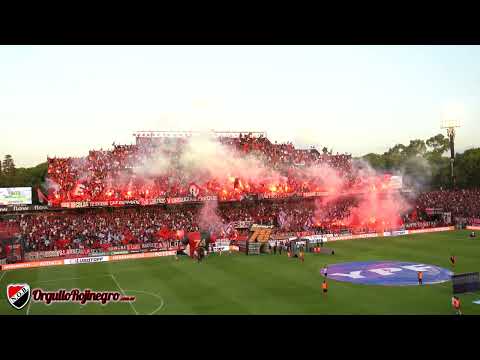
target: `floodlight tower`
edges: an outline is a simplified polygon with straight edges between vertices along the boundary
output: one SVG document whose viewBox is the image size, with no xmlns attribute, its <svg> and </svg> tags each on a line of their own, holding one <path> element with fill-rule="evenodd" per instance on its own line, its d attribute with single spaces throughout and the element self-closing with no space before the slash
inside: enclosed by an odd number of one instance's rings
<svg viewBox="0 0 480 360">
<path fill-rule="evenodd" d="M 456 128 L 460 127 L 459 121 L 455 119 L 446 119 L 442 121 L 441 128 L 447 130 L 447 135 L 449 139 L 449 143 L 451 156 L 450 160 L 451 170 L 451 177 L 452 185 L 453 189 L 455 187 L 454 164 L 455 152 L 454 143 L 456 132 Z"/>
</svg>

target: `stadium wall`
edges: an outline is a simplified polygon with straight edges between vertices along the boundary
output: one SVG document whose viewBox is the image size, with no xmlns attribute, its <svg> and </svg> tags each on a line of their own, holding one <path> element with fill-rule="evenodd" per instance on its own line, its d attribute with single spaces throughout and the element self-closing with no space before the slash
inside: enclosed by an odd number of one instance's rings
<svg viewBox="0 0 480 360">
<path fill-rule="evenodd" d="M 30 268 L 52 266 L 56 266 L 76 264 L 91 263 L 115 261 L 130 260 L 135 259 L 159 257 L 168 256 L 173 256 L 176 254 L 176 250 L 169 251 L 162 251 L 141 253 L 120 255 L 101 256 L 91 257 L 86 257 L 74 258 L 58 260 L 50 260 L 27 262 L 13 264 L 9 264 L 1 265 L 1 270 L 11 270 L 25 268 Z"/>
</svg>

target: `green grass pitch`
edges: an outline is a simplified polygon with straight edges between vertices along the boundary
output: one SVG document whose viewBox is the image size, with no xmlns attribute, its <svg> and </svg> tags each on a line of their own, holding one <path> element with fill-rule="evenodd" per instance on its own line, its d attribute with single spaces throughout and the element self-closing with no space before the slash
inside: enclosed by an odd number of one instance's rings
<svg viewBox="0 0 480 360">
<path fill-rule="evenodd" d="M 450 231 L 441 233 L 412 235 L 408 236 L 341 241 L 327 244 L 336 250 L 336 255 L 307 254 L 303 264 L 297 259 L 291 259 L 284 255 L 271 255 L 249 256 L 238 254 L 227 256 L 212 255 L 199 264 L 183 256 L 178 262 L 172 257 L 16 270 L 0 272 L 0 314 L 46 315 L 51 314 L 124 314 L 128 315 L 205 314 L 421 314 L 454 314 L 450 304 L 452 293 L 451 282 L 433 285 L 392 287 L 359 285 L 329 280 L 329 294 L 324 297 L 321 291 L 322 278 L 318 271 L 326 264 L 353 261 L 386 260 L 409 261 L 437 265 L 451 270 L 449 259 L 451 254 L 457 255 L 456 273 L 480 271 L 480 239 L 470 239 L 467 231 Z M 128 295 L 137 296 L 134 303 L 111 303 L 107 305 L 94 304 L 56 303 L 49 305 L 32 301 L 20 311 L 11 307 L 6 298 L 6 284 L 27 282 L 32 289 L 39 288 L 46 290 L 70 289 L 74 288 L 111 291 L 123 291 Z M 480 314 L 480 306 L 471 302 L 480 299 L 480 294 L 460 295 L 464 314 Z"/>
</svg>

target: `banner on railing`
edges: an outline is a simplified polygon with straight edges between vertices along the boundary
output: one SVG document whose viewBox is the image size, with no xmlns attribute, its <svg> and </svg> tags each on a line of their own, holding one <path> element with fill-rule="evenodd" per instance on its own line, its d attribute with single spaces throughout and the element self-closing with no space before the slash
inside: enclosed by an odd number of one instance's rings
<svg viewBox="0 0 480 360">
<path fill-rule="evenodd" d="M 37 211 L 42 211 L 47 210 L 50 208 L 46 205 L 9 205 L 5 206 L 0 206 L 0 213 L 7 212 L 18 212 Z"/>
<path fill-rule="evenodd" d="M 453 226 L 449 227 L 445 227 L 431 228 L 425 229 L 409 230 L 409 234 L 425 233 L 436 232 L 448 231 L 455 230 L 455 227 Z"/>
<path fill-rule="evenodd" d="M 111 254 L 115 252 L 119 252 L 126 253 L 136 251 L 155 249 L 160 250 L 169 250 L 178 247 L 179 243 L 178 241 L 174 241 L 170 242 L 147 243 L 141 244 L 133 244 L 114 246 L 110 246 L 106 248 L 101 248 L 91 249 L 87 248 L 83 249 L 68 249 L 45 251 L 36 251 L 25 253 L 25 260 L 37 260 L 41 259 L 71 256 L 79 255 L 86 256 L 98 256 L 101 254 Z"/>
<path fill-rule="evenodd" d="M 302 194 L 300 194 L 304 197 L 316 197 L 327 196 L 331 193 L 327 192 L 307 192 Z"/>
<path fill-rule="evenodd" d="M 297 193 L 262 193 L 258 195 L 259 200 L 260 199 L 273 199 L 288 198 L 293 197 L 297 195 Z"/>
<path fill-rule="evenodd" d="M 117 255 L 103 256 L 89 257 L 85 257 L 66 259 L 56 260 L 34 261 L 11 264 L 4 264 L 0 265 L 1 271 L 7 270 L 11 270 L 23 268 L 31 268 L 53 266 L 79 264 L 93 263 L 113 261 L 147 258 L 157 257 L 172 256 L 176 254 L 176 250 L 172 250 L 168 251 L 161 251 L 141 253 L 133 254 Z"/>
<path fill-rule="evenodd" d="M 237 229 L 242 229 L 249 228 L 253 225 L 253 221 L 234 221 L 230 223 L 230 225 Z"/>
<path fill-rule="evenodd" d="M 175 204 L 194 203 L 211 201 L 230 202 L 235 202 L 241 200 L 237 198 L 226 199 L 224 198 L 219 198 L 215 195 L 210 195 L 208 196 L 203 196 L 165 197 L 161 197 L 153 199 L 129 200 L 99 201 L 62 202 L 59 208 L 79 208 L 98 207 L 121 206 L 127 206 L 140 205 L 145 206 L 163 204 Z M 285 199 L 299 197 L 303 198 L 322 197 L 329 196 L 330 192 L 303 192 L 281 193 L 261 193 L 255 196 L 259 199 Z M 364 194 L 365 190 L 351 191 L 338 194 L 343 196 Z M 251 195 L 242 195 L 241 199 L 252 197 Z M 6 211 L 8 210 L 3 210 L 0 206 L 0 211 Z"/>
</svg>

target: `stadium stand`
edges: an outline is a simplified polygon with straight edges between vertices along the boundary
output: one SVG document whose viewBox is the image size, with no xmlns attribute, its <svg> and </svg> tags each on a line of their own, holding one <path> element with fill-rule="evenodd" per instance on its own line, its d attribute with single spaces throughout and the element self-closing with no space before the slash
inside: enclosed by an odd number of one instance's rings
<svg viewBox="0 0 480 360">
<path fill-rule="evenodd" d="M 93 150 L 84 158 L 48 158 L 49 205 L 57 211 L 44 211 L 18 215 L 6 222 L 0 220 L 0 237 L 6 239 L 16 235 L 26 252 L 48 251 L 66 249 L 98 249 L 135 244 L 156 244 L 167 249 L 173 241 L 181 241 L 190 233 L 205 231 L 213 238 L 239 240 L 247 238 L 250 231 L 231 225 L 236 222 L 274 226 L 268 235 L 272 240 L 321 234 L 368 233 L 380 231 L 375 219 L 369 222 L 359 222 L 353 227 L 342 222 L 351 215 L 351 209 L 357 205 L 358 197 L 352 192 L 325 202 L 312 198 L 265 199 L 261 197 L 243 198 L 236 195 L 258 195 L 273 191 L 263 184 L 242 182 L 239 178 L 228 179 L 228 184 L 206 177 L 196 183 L 199 196 L 218 195 L 219 200 L 247 200 L 218 202 L 214 210 L 214 220 L 202 226 L 203 205 L 199 203 L 159 204 L 152 206 L 130 206 L 111 208 L 66 209 L 58 211 L 63 201 L 141 200 L 152 199 L 163 196 L 189 196 L 192 182 L 177 161 L 188 144 L 189 137 L 141 137 L 132 145 L 114 145 L 112 150 Z M 320 191 L 317 184 L 304 180 L 302 168 L 327 165 L 341 175 L 343 189 L 352 190 L 364 186 L 365 179 L 359 177 L 353 170 L 351 155 L 322 153 L 313 148 L 306 150 L 296 149 L 292 143 L 273 144 L 264 134 L 240 133 L 217 137 L 218 142 L 237 153 L 254 156 L 285 175 L 285 183 L 274 186 L 277 193 Z M 435 208 L 452 213 L 452 218 L 462 218 L 469 223 L 480 223 L 480 190 L 434 191 L 418 194 L 411 213 L 399 215 L 393 222 L 383 223 L 381 231 L 404 229 L 423 229 L 445 225 L 443 219 L 429 217 L 426 209 Z M 154 157 L 170 158 L 169 166 L 163 173 L 150 177 L 138 176 L 134 169 L 140 167 Z M 384 178 L 375 180 L 376 188 L 382 188 Z M 7 253 L 10 245 L 3 243 L 3 252 Z M 228 196 L 221 196 L 228 185 Z"/>
<path fill-rule="evenodd" d="M 187 178 L 178 161 L 190 138 L 158 138 L 140 137 L 134 145 L 113 145 L 113 150 L 91 150 L 86 158 L 48 158 L 48 201 L 53 206 L 57 206 L 66 201 L 78 201 L 139 200 L 151 199 L 161 196 L 189 196 L 192 179 Z M 218 137 L 218 142 L 228 148 L 242 155 L 250 154 L 264 162 L 271 168 L 279 171 L 286 176 L 287 181 L 281 184 L 274 184 L 278 192 L 318 191 L 318 185 L 308 184 L 295 173 L 295 169 L 303 167 L 326 165 L 334 169 L 347 180 L 351 180 L 351 155 L 343 154 L 321 154 L 314 149 L 304 150 L 296 149 L 292 143 L 273 144 L 264 136 L 253 136 L 249 133 L 241 135 L 237 137 Z M 218 195 L 226 199 L 235 199 L 238 194 L 259 194 L 270 190 L 265 183 L 245 183 L 238 179 L 228 179 L 234 184 L 219 183 L 217 179 L 204 178 L 201 183 L 197 183 L 200 196 Z M 155 157 L 172 160 L 163 173 L 155 176 L 138 176 L 134 170 L 142 167 Z"/>
</svg>

